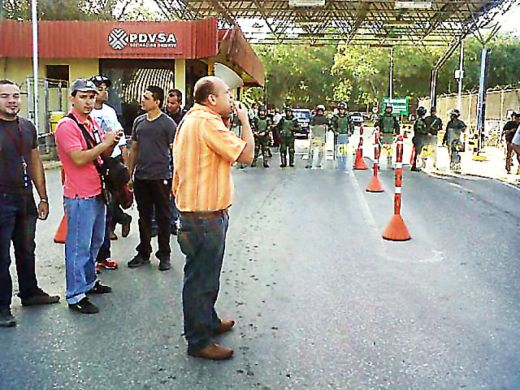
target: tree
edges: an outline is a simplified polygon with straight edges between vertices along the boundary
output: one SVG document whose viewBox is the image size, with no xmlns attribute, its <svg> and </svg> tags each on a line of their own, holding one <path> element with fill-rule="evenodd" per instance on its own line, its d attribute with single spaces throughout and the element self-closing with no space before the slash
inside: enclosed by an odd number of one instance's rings
<svg viewBox="0 0 520 390">
<path fill-rule="evenodd" d="M 39 0 L 38 5 L 38 18 L 41 20 L 110 20 L 119 19 L 126 8 L 133 0 L 125 0 L 123 1 L 115 0 Z M 3 17 L 8 19 L 27 20 L 31 18 L 31 1 L 7 0 L 3 0 Z M 118 14 L 117 10 L 122 10 Z"/>
</svg>

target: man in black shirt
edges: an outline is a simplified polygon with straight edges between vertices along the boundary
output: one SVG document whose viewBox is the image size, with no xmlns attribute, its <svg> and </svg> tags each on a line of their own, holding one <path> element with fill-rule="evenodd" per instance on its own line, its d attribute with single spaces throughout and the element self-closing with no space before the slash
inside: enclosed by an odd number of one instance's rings
<svg viewBox="0 0 520 390">
<path fill-rule="evenodd" d="M 166 105 L 164 111 L 176 124 L 178 126 L 183 118 L 187 111 L 182 107 L 183 97 L 182 92 L 177 89 L 172 89 L 168 91 L 168 96 L 166 101 Z M 176 207 L 174 195 L 171 199 L 172 214 L 171 227 L 171 233 L 175 235 L 177 234 L 178 211 Z M 171 163 L 173 170 L 173 157 Z"/>
<path fill-rule="evenodd" d="M 38 287 L 35 271 L 35 234 L 37 218 L 46 220 L 49 210 L 43 165 L 39 154 L 36 129 L 30 121 L 18 116 L 21 106 L 19 87 L 9 80 L 0 80 L 0 327 L 13 327 L 17 323 L 10 310 L 12 295 L 12 281 L 9 269 L 11 261 L 10 256 L 10 242 L 14 245 L 19 287 L 19 295 L 23 306 L 59 303 L 59 296 L 50 296 Z M 37 207 L 33 195 L 33 182 L 41 199 Z"/>
<path fill-rule="evenodd" d="M 518 129 L 520 122 L 520 113 L 512 113 L 512 120 L 506 123 L 503 128 L 502 137 L 504 137 L 506 142 L 506 170 L 509 175 L 511 173 L 513 149 L 512 141 L 516 131 Z M 520 174 L 520 154 L 516 153 L 517 160 L 519 164 L 518 170 L 518 174 Z"/>
<path fill-rule="evenodd" d="M 140 242 L 136 249 L 138 253 L 127 265 L 132 269 L 150 263 L 149 257 L 151 253 L 152 221 L 153 213 L 155 208 L 158 228 L 158 235 L 159 249 L 155 256 L 160 260 L 159 270 L 164 271 L 171 268 L 170 257 L 170 224 L 172 211 L 170 202 L 172 173 L 170 159 L 172 146 L 176 129 L 176 123 L 161 111 L 164 98 L 164 92 L 160 87 L 150 86 L 144 92 L 141 101 L 141 108 L 147 113 L 135 118 L 132 134 L 132 143 L 128 163 L 130 175 L 133 179 L 135 198 L 139 214 L 139 222 Z"/>
</svg>

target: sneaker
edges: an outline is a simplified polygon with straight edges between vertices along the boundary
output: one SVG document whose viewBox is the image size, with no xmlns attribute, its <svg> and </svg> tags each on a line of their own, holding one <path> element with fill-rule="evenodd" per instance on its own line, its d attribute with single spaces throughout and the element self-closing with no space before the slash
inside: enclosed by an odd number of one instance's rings
<svg viewBox="0 0 520 390">
<path fill-rule="evenodd" d="M 96 269 L 97 267 L 98 266 L 110 270 L 114 270 L 118 268 L 118 263 L 110 258 L 106 258 L 108 259 L 100 260 L 98 261 L 96 265 Z"/>
<path fill-rule="evenodd" d="M 0 327 L 15 327 L 16 325 L 16 320 L 12 314 L 9 307 L 5 309 L 0 309 Z"/>
<path fill-rule="evenodd" d="M 161 271 L 166 271 L 170 269 L 171 269 L 171 262 L 169 258 L 165 259 L 160 259 L 160 261 L 158 269 Z"/>
<path fill-rule="evenodd" d="M 131 223 L 132 219 L 130 216 L 127 223 L 122 224 L 122 233 L 121 233 L 123 238 L 125 238 L 129 235 L 130 231 Z"/>
<path fill-rule="evenodd" d="M 59 302 L 60 298 L 59 296 L 51 296 L 39 288 L 34 294 L 29 297 L 23 298 L 21 300 L 22 305 L 25 306 L 43 305 L 48 304 L 54 304 Z"/>
<path fill-rule="evenodd" d="M 128 267 L 131 268 L 135 268 L 148 264 L 150 264 L 150 262 L 149 258 L 146 258 L 142 255 L 138 253 L 132 260 L 128 262 Z"/>
<path fill-rule="evenodd" d="M 91 302 L 90 303 L 89 299 L 86 297 L 82 299 L 82 300 L 75 304 L 69 304 L 68 306 L 70 310 L 79 312 L 85 314 L 95 314 L 99 312 L 99 308 Z"/>
<path fill-rule="evenodd" d="M 87 292 L 87 294 L 103 294 L 110 293 L 112 292 L 112 288 L 108 286 L 102 285 L 99 280 L 98 280 L 92 289 Z"/>
</svg>

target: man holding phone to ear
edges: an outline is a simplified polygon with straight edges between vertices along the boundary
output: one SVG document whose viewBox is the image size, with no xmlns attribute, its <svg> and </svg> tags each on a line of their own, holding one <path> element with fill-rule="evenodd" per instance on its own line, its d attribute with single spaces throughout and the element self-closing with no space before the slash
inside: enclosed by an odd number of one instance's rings
<svg viewBox="0 0 520 390">
<path fill-rule="evenodd" d="M 233 350 L 215 343 L 213 337 L 231 330 L 235 323 L 233 319 L 220 319 L 214 307 L 219 291 L 219 282 L 224 254 L 225 243 L 229 220 L 228 209 L 232 205 L 234 188 L 231 172 L 231 165 L 236 162 L 250 165 L 254 157 L 255 144 L 246 108 L 239 102 L 233 104 L 229 88 L 222 80 L 216 77 L 204 77 L 195 83 L 194 92 L 195 105 L 185 116 L 181 125 L 177 130 L 173 149 L 174 167 L 173 191 L 180 214 L 180 224 L 178 234 L 178 243 L 186 258 L 183 294 L 184 325 L 189 355 L 214 360 L 222 360 L 232 358 Z M 241 139 L 225 127 L 233 110 L 237 114 L 242 126 Z"/>
<path fill-rule="evenodd" d="M 35 271 L 35 232 L 37 219 L 46 220 L 49 213 L 49 207 L 43 166 L 38 149 L 37 130 L 29 120 L 18 116 L 21 106 L 21 95 L 19 87 L 11 80 L 0 80 L 0 327 L 16 327 L 16 321 L 10 310 L 12 295 L 12 281 L 9 269 L 11 261 L 10 256 L 10 245 L 12 240 L 14 246 L 19 288 L 19 296 L 24 306 L 58 303 L 59 296 L 50 296 L 38 287 Z M 36 206 L 33 195 L 33 184 L 36 188 L 41 201 Z"/>
</svg>

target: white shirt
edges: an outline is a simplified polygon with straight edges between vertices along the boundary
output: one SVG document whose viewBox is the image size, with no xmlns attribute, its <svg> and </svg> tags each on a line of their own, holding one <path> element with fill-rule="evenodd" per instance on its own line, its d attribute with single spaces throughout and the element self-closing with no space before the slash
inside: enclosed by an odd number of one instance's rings
<svg viewBox="0 0 520 390">
<path fill-rule="evenodd" d="M 516 132 L 512 141 L 513 144 L 520 146 L 520 125 Z"/>
<path fill-rule="evenodd" d="M 122 131 L 123 127 L 118 120 L 117 115 L 114 109 L 107 104 L 103 104 L 101 109 L 95 109 L 91 112 L 91 116 L 95 119 L 105 133 L 113 131 Z M 122 136 L 116 148 L 115 147 L 111 156 L 113 158 L 120 156 L 122 153 L 121 148 L 127 146 L 126 138 Z"/>
</svg>

